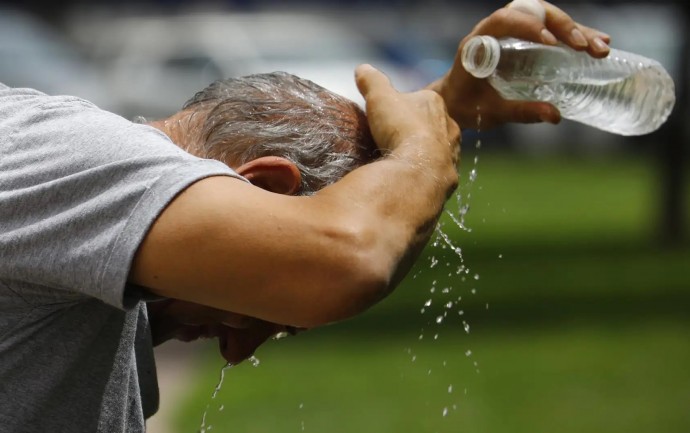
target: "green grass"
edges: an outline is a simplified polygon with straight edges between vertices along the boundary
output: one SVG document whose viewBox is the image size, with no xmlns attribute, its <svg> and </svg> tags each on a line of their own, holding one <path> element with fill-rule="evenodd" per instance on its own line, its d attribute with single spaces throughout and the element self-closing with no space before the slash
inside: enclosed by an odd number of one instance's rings
<svg viewBox="0 0 690 433">
<path fill-rule="evenodd" d="M 565 327 L 471 334 L 440 330 L 439 340 L 433 340 L 429 334 L 420 342 L 415 335 L 381 336 L 374 330 L 365 338 L 330 338 L 327 330 L 270 343 L 259 351 L 260 367 L 242 365 L 228 371 L 221 391 L 213 401 L 210 397 L 222 365 L 214 349 L 210 349 L 198 383 L 189 393 L 177 418 L 178 432 L 198 431 L 204 407 L 211 403 L 206 422 L 213 426 L 212 431 L 255 433 L 318 432 L 341 433 L 457 432 L 566 433 L 596 432 L 619 433 L 649 432 L 684 433 L 690 430 L 690 352 L 688 323 L 644 321 L 635 324 Z"/>
<path fill-rule="evenodd" d="M 466 221 L 472 232 L 460 231 L 446 215 L 441 224 L 453 244 L 462 247 L 464 264 L 441 239 L 428 247 L 409 277 L 393 295 L 358 318 L 267 345 L 259 351 L 260 368 L 243 365 L 229 371 L 222 391 L 211 404 L 208 419 L 213 431 L 252 433 L 272 432 L 519 433 L 645 432 L 682 433 L 690 432 L 690 248 L 663 249 L 656 241 L 657 195 L 654 162 L 639 157 L 595 160 L 555 159 L 538 160 L 487 154 L 479 155 L 477 182 L 466 183 L 473 157 L 471 150 L 465 153 L 460 195 L 472 205 Z M 199 369 L 198 382 L 181 405 L 176 422 L 179 433 L 197 432 L 222 365 L 215 349 L 210 349 Z M 451 201 L 446 208 L 455 212 L 459 205 Z M 457 273 L 461 264 L 470 271 Z M 442 325 L 435 320 L 446 313 Z M 429 298 L 432 305 L 420 311 Z"/>
</svg>

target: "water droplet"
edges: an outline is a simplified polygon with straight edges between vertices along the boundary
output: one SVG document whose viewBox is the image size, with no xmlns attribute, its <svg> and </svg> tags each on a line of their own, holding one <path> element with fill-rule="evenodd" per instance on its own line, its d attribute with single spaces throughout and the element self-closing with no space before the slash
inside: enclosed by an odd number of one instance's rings
<svg viewBox="0 0 690 433">
<path fill-rule="evenodd" d="M 468 335 L 470 332 L 470 326 L 468 322 L 463 321 L 463 326 L 464 330 Z"/>
<path fill-rule="evenodd" d="M 430 368 L 427 372 L 427 375 L 431 375 L 432 371 Z"/>
<path fill-rule="evenodd" d="M 485 303 L 487 304 L 485 306 L 487 311 L 489 308 L 489 303 Z"/>
<path fill-rule="evenodd" d="M 224 409 L 224 405 L 221 405 L 218 410 L 221 411 L 225 410 Z"/>
<path fill-rule="evenodd" d="M 439 336 L 439 334 L 438 333 L 434 335 L 434 340 L 437 340 Z"/>
<path fill-rule="evenodd" d="M 475 165 L 478 163 L 478 155 L 475 155 L 475 156 L 473 161 Z"/>
<path fill-rule="evenodd" d="M 305 404 L 301 403 L 299 405 L 299 409 L 303 409 L 304 405 Z"/>
<path fill-rule="evenodd" d="M 502 253 L 501 255 L 500 253 L 498 256 L 499 259 L 502 259 L 503 257 Z"/>
<path fill-rule="evenodd" d="M 443 295 L 444 294 L 448 294 L 451 290 L 451 288 L 449 287 L 447 287 L 442 290 Z M 451 276 L 451 274 L 448 275 Z"/>
<path fill-rule="evenodd" d="M 476 280 L 479 280 L 480 278 L 479 274 L 475 274 L 473 278 Z"/>
<path fill-rule="evenodd" d="M 478 149 L 480 149 L 482 144 L 481 141 L 482 140 L 477 140 L 476 145 L 475 143 L 475 148 Z"/>
<path fill-rule="evenodd" d="M 464 312 L 463 310 L 459 310 L 458 313 L 458 315 L 462 316 L 463 314 L 464 316 Z"/>
<path fill-rule="evenodd" d="M 477 170 L 473 168 L 470 172 L 469 175 L 469 181 L 472 182 L 476 181 L 477 175 Z"/>
<path fill-rule="evenodd" d="M 448 309 L 452 308 L 453 304 L 453 303 L 454 302 L 450 301 L 445 304 L 445 308 Z"/>
<path fill-rule="evenodd" d="M 471 291 L 472 294 L 475 295 L 477 291 L 476 288 L 472 288 Z"/>
<path fill-rule="evenodd" d="M 412 355 L 411 362 L 415 362 L 416 360 L 416 355 L 414 355 L 413 357 Z"/>
<path fill-rule="evenodd" d="M 446 417 L 448 413 L 448 408 L 446 407 L 445 406 L 442 413 L 444 418 L 445 417 Z"/>
<path fill-rule="evenodd" d="M 433 255 L 430 260 L 431 260 L 430 268 L 434 268 L 438 263 L 438 261 Z"/>
<path fill-rule="evenodd" d="M 430 289 L 430 293 L 434 294 L 433 293 L 435 292 L 435 287 L 431 287 Z"/>
<path fill-rule="evenodd" d="M 471 350 L 467 350 L 465 353 L 466 356 L 469 357 L 472 355 L 472 351 Z"/>
<path fill-rule="evenodd" d="M 423 338 L 423 334 L 420 334 L 418 338 L 420 340 L 424 339 Z"/>
<path fill-rule="evenodd" d="M 453 386 L 452 384 L 448 386 L 448 392 L 449 394 L 453 392 Z"/>
<path fill-rule="evenodd" d="M 260 364 L 260 360 L 254 356 L 251 356 L 248 360 L 251 364 L 254 367 L 258 367 Z"/>
<path fill-rule="evenodd" d="M 438 317 L 437 315 L 436 322 L 437 324 L 441 324 L 443 320 L 443 316 L 439 315 Z"/>
<path fill-rule="evenodd" d="M 431 306 L 432 302 L 432 299 L 428 299 L 424 304 L 425 307 L 427 307 Z"/>
<path fill-rule="evenodd" d="M 289 336 L 289 333 L 287 332 L 279 332 L 273 336 L 273 340 L 279 340 L 285 338 Z"/>
</svg>

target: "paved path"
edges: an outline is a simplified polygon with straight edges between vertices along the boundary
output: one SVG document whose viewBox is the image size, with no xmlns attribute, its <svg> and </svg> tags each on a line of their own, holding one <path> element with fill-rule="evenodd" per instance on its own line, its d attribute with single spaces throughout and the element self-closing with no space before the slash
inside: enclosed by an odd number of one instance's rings
<svg viewBox="0 0 690 433">
<path fill-rule="evenodd" d="M 154 349 L 160 392 L 160 407 L 158 413 L 147 421 L 147 433 L 176 433 L 173 423 L 173 418 L 183 393 L 189 387 L 194 376 L 195 368 L 198 364 L 200 359 L 199 353 L 203 350 L 203 346 L 209 343 L 205 341 L 186 343 L 175 341 L 169 341 Z"/>
</svg>

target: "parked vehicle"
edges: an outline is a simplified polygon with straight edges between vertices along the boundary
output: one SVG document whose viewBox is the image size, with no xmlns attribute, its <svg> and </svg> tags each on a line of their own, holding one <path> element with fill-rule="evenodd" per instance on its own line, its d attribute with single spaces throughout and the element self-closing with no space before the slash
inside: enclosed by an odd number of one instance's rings
<svg viewBox="0 0 690 433">
<path fill-rule="evenodd" d="M 84 98 L 106 109 L 118 111 L 117 102 L 109 92 L 108 88 L 99 71 L 80 53 L 78 49 L 57 31 L 28 14 L 14 9 L 0 7 L 0 82 L 12 87 L 29 87 L 51 94 L 66 94 Z"/>
<path fill-rule="evenodd" d="M 354 68 L 360 63 L 366 62 L 374 64 L 389 74 L 394 83 L 403 88 L 418 86 L 403 70 L 384 60 L 367 39 L 336 21 L 316 15 L 281 13 L 250 13 L 232 14 L 215 13 L 178 16 L 131 17 L 78 23 L 73 26 L 74 36 L 86 46 L 94 59 L 102 64 L 110 87 L 119 95 L 123 110 L 128 115 L 163 116 L 176 110 L 193 94 L 214 80 L 221 78 L 281 70 L 309 79 L 335 92 L 362 103 L 362 99 L 356 89 L 353 76 Z"/>
</svg>

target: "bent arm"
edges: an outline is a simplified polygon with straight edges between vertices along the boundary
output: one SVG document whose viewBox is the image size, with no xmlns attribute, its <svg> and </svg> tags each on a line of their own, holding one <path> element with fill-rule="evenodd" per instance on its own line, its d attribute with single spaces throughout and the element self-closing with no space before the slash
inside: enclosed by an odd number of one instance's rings
<svg viewBox="0 0 690 433">
<path fill-rule="evenodd" d="M 389 293 L 407 271 L 428 239 L 446 199 L 457 183 L 456 146 L 449 134 L 457 136 L 457 126 L 448 127 L 442 102 L 433 92 L 426 92 L 420 97 L 440 111 L 421 116 L 416 111 L 398 112 L 406 101 L 387 94 L 373 96 L 375 112 L 369 113 L 376 142 L 389 140 L 389 152 L 384 158 L 354 170 L 338 182 L 309 197 L 287 196 L 271 193 L 232 178 L 214 177 L 197 182 L 178 196 L 158 218 L 144 240 L 134 260 L 129 280 L 162 296 L 193 302 L 277 323 L 307 328 L 346 318 L 362 311 Z M 374 123 L 383 124 L 399 117 L 408 123 L 388 128 L 386 134 L 376 137 Z"/>
</svg>

